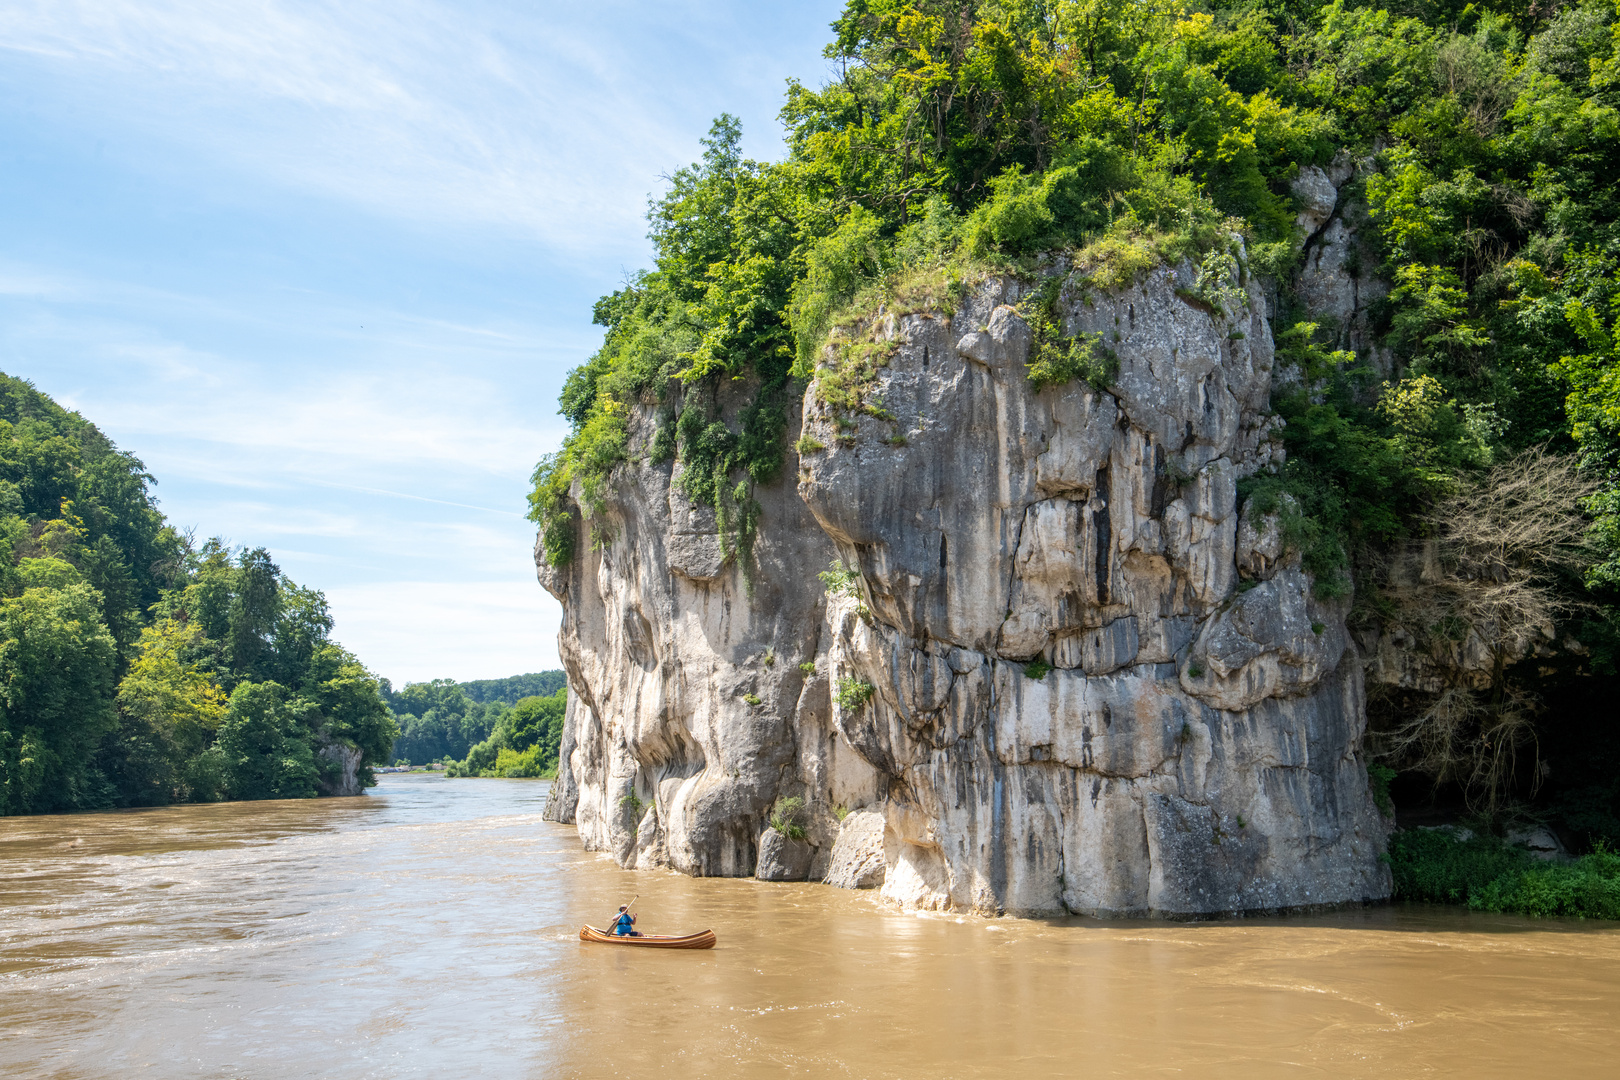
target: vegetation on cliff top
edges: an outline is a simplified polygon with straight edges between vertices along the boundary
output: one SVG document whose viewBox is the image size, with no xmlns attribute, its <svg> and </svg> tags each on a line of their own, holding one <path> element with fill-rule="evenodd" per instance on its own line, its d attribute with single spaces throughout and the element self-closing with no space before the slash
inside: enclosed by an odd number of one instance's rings
<svg viewBox="0 0 1620 1080">
<path fill-rule="evenodd" d="M 574 428 L 561 453 L 540 463 L 530 504 L 550 563 L 563 566 L 580 544 L 570 492 L 576 482 L 585 514 L 601 512 L 609 473 L 630 456 L 629 414 L 636 404 L 664 404 L 660 427 L 643 452 L 652 462 L 678 459 L 684 492 L 720 513 L 723 531 L 745 549 L 758 515 L 752 489 L 780 475 L 793 380 L 810 377 L 826 333 L 852 309 L 906 293 L 944 300 L 983 267 L 1059 246 L 1086 248 L 1100 268 L 1192 252 L 1215 242 L 1222 227 L 1248 229 L 1268 258 L 1279 258 L 1292 241 L 1286 174 L 1292 162 L 1331 154 L 1330 128 L 1320 111 L 1283 102 L 1258 86 L 1205 98 L 1224 83 L 1198 42 L 1224 40 L 1206 15 L 1178 21 L 1118 3 L 1088 12 L 1074 5 L 901 3 L 853 3 L 836 24 L 828 55 L 843 64 L 844 76 L 819 90 L 792 83 L 782 113 L 790 149 L 787 161 L 767 164 L 744 159 L 738 122 L 723 115 L 704 140 L 702 160 L 678 172 L 648 210 L 656 265 L 596 305 L 595 320 L 607 330 L 602 349 L 570 376 L 560 402 Z M 721 416 L 721 388 L 740 379 L 752 398 L 734 417 Z"/>
<path fill-rule="evenodd" d="M 151 479 L 138 459 L 118 449 L 93 425 L 18 379 L 0 375 L 0 814 L 219 800 L 312 796 L 342 770 L 329 748 L 359 751 L 362 783 L 370 780 L 370 765 L 384 762 L 395 731 L 375 678 L 328 636 L 332 623 L 322 595 L 287 580 L 263 549 L 231 550 L 215 539 L 198 546 L 166 524 L 150 493 Z"/>
<path fill-rule="evenodd" d="M 1243 494 L 1286 509 L 1286 526 L 1325 593 L 1356 591 L 1360 619 L 1417 618 L 1381 585 L 1389 552 L 1435 536 L 1436 514 L 1471 492 L 1512 481 L 1536 447 L 1581 466 L 1585 493 L 1561 487 L 1596 523 L 1579 552 L 1553 562 L 1507 547 L 1495 566 L 1457 548 L 1452 583 L 1498 577 L 1553 595 L 1558 639 L 1572 634 L 1579 647 L 1445 689 L 1456 709 L 1434 713 L 1441 694 L 1382 705 L 1386 719 L 1426 715 L 1445 735 L 1448 754 L 1389 748 L 1391 762 L 1492 800 L 1546 783 L 1586 836 L 1620 835 L 1620 771 L 1592 769 L 1581 740 L 1620 741 L 1570 719 L 1610 696 L 1620 644 L 1620 345 L 1620 57 L 1612 2 L 1524 5 L 1443 0 L 1138 4 L 1114 0 L 849 0 L 826 51 L 840 73 L 821 88 L 790 83 L 782 113 L 789 154 L 776 164 L 743 159 L 737 122 L 722 116 L 704 142 L 704 155 L 649 206 L 655 265 L 596 306 L 605 344 L 570 377 L 561 403 L 574 428 L 563 450 L 536 470 L 532 507 L 550 563 L 563 566 L 586 538 L 574 516 L 601 513 L 613 470 L 635 455 L 679 464 L 684 491 L 715 510 L 743 553 L 759 519 L 752 492 L 781 473 L 790 395 L 809 377 L 853 411 L 882 410 L 861 394 L 862 369 L 884 359 L 848 348 L 818 372 L 828 332 L 882 303 L 951 303 L 957 290 L 990 266 L 1036 271 L 1035 255 L 1061 248 L 1095 288 L 1117 287 L 1161 259 L 1226 257 L 1280 285 L 1273 326 L 1282 363 L 1300 372 L 1274 399 L 1291 460 L 1280 474 L 1250 481 Z M 1364 163 L 1339 198 L 1366 207 L 1359 254 L 1391 289 L 1372 314 L 1395 374 L 1380 386 L 1369 358 L 1333 349 L 1339 329 L 1297 307 L 1288 288 L 1300 251 L 1289 184 L 1306 165 L 1327 165 L 1340 150 Z M 1108 379 L 1106 359 L 1084 343 L 1053 339 L 1037 358 L 1039 383 Z M 1444 660 L 1466 645 L 1467 627 L 1445 613 L 1411 627 L 1418 647 Z M 628 418 L 636 405 L 659 406 L 661 420 L 647 446 L 631 446 Z M 731 385 L 746 387 L 747 405 L 721 415 Z"/>
</svg>

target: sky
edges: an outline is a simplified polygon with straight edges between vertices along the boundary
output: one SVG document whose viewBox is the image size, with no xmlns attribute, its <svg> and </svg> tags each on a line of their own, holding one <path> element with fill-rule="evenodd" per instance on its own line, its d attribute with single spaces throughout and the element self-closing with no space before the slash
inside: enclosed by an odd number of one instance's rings
<svg viewBox="0 0 1620 1080">
<path fill-rule="evenodd" d="M 819 85 L 829 72 L 821 53 L 842 3 L 437 3 L 408 0 L 282 3 L 276 0 L 9 0 L 0 11 L 0 365 L 91 420 L 153 473 L 161 509 L 176 526 L 269 552 L 294 581 L 324 591 L 335 619 L 334 637 L 395 685 L 432 678 L 492 678 L 556 667 L 560 607 L 536 582 L 524 498 L 533 464 L 567 433 L 555 405 L 564 377 L 600 344 L 591 304 L 650 261 L 644 209 L 670 172 L 696 159 L 710 122 L 723 111 L 741 117 L 747 156 L 768 161 L 783 153 L 776 116 L 788 77 Z"/>
</svg>

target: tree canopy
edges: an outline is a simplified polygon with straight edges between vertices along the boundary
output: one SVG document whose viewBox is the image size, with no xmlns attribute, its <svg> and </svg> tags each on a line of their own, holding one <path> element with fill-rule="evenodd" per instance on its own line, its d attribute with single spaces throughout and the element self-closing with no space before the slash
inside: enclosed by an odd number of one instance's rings
<svg viewBox="0 0 1620 1080">
<path fill-rule="evenodd" d="M 371 765 L 385 761 L 396 730 L 377 681 L 352 655 L 328 638 L 332 625 L 323 595 L 289 581 L 263 548 L 232 550 L 216 539 L 198 547 L 165 522 L 150 491 L 155 482 L 140 463 L 77 414 L 63 409 L 23 380 L 0 375 L 0 814 L 209 800 L 312 796 L 334 785 L 341 765 L 337 748 L 358 749 L 363 782 Z"/>
</svg>

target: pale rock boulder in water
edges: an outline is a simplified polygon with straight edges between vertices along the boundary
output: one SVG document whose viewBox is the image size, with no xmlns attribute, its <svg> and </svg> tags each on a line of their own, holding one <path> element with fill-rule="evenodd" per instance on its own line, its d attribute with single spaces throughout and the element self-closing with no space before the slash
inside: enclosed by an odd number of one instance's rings
<svg viewBox="0 0 1620 1080">
<path fill-rule="evenodd" d="M 810 387 L 789 431 L 825 448 L 787 457 L 786 481 L 762 487 L 750 593 L 738 560 L 673 485 L 674 466 L 621 466 L 588 545 L 562 570 L 540 565 L 540 579 L 565 605 L 561 648 L 572 691 L 555 819 L 575 821 L 586 847 L 613 852 L 621 864 L 874 887 L 902 906 L 988 913 L 1202 915 L 1315 907 L 1388 897 L 1384 825 L 1370 797 L 1361 742 L 1365 721 L 1360 660 L 1344 626 L 1345 605 L 1317 600 L 1275 517 L 1239 506 L 1239 482 L 1283 459 L 1268 405 L 1273 355 L 1263 296 L 1255 283 L 1230 279 L 1213 301 L 1197 292 L 1192 268 L 1159 268 L 1114 297 L 1063 290 L 1057 308 L 1066 332 L 1091 335 L 1118 358 L 1118 374 L 1106 388 L 1076 382 L 1035 391 L 1026 374 L 1034 334 L 1017 309 L 1026 287 L 1007 279 L 986 280 L 954 310 L 876 316 L 862 332 L 893 350 L 868 391 L 893 421 L 861 416 L 852 432 Z M 778 798 L 804 799 L 806 837 L 796 854 L 767 823 Z M 828 594 L 814 575 L 835 559 L 860 573 L 854 589 Z M 633 417 L 632 447 L 648 446 L 656 418 Z M 745 396 L 717 401 L 728 420 Z"/>
<path fill-rule="evenodd" d="M 886 820 L 884 814 L 871 810 L 850 811 L 843 820 L 832 849 L 830 864 L 825 880 L 827 884 L 854 889 L 879 888 L 884 882 L 887 864 L 885 845 Z"/>
<path fill-rule="evenodd" d="M 755 876 L 760 880 L 777 881 L 802 881 L 807 877 L 816 851 L 805 841 L 789 837 L 773 827 L 767 827 L 760 836 Z"/>
</svg>

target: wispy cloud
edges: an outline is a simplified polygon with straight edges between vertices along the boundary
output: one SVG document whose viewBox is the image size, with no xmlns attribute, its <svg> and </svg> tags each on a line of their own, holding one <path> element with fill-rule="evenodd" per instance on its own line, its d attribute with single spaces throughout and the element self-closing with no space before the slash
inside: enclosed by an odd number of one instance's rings
<svg viewBox="0 0 1620 1080">
<path fill-rule="evenodd" d="M 329 483 L 336 474 L 357 485 L 477 508 L 477 504 L 397 480 L 467 470 L 524 480 L 538 455 L 558 445 L 566 427 L 546 397 L 513 397 L 518 386 L 538 395 L 533 379 L 515 378 L 512 370 L 548 365 L 559 372 L 588 353 L 596 334 L 543 336 L 535 327 L 494 326 L 440 319 L 314 294 L 240 303 L 58 275 L 50 295 L 0 293 L 0 366 L 18 370 L 3 358 L 57 354 L 52 390 L 70 407 L 144 445 L 147 461 L 201 480 L 256 488 L 295 482 Z M 162 323 L 183 325 L 194 335 L 206 320 L 223 344 L 215 350 L 171 338 Z M 14 281 L 46 277 L 11 266 Z M 260 343 L 250 351 L 239 344 L 244 334 Z"/>
<path fill-rule="evenodd" d="M 311 480 L 311 482 L 344 490 L 422 502 L 454 508 L 470 510 L 510 517 L 522 517 L 517 510 L 488 507 L 413 494 L 348 484 L 334 483 L 329 481 Z"/>
<path fill-rule="evenodd" d="M 775 116 L 784 76 L 819 77 L 819 48 L 842 0 L 766 5 L 737 0 L 528 5 L 519 0 L 13 0 L 0 6 L 0 125 L 18 146 L 6 256 L 0 258 L 0 369 L 27 378 L 97 423 L 161 478 L 157 493 L 174 523 L 270 549 L 297 580 L 327 592 L 343 642 L 392 679 L 500 676 L 554 665 L 559 608 L 533 581 L 531 525 L 519 517 L 533 461 L 558 445 L 566 429 L 554 406 L 563 376 L 600 342 L 588 305 L 623 269 L 645 264 L 644 201 L 663 175 L 697 155 L 696 138 L 722 109 L 744 116 L 751 155 L 776 155 Z"/>
<path fill-rule="evenodd" d="M 443 580 L 449 567 L 470 581 L 495 576 L 529 582 L 534 577 L 530 551 L 533 530 L 522 520 L 458 519 L 453 513 L 430 519 L 380 499 L 351 504 L 340 496 L 292 506 L 278 503 L 228 499 L 209 502 L 211 532 L 230 542 L 266 546 L 287 556 L 347 559 L 351 566 L 372 566 L 376 570 L 363 576 L 375 579 L 379 574 L 422 580 Z M 311 580 L 303 583 L 318 587 L 322 582 Z"/>
<path fill-rule="evenodd" d="M 744 10 L 689 3 L 637 8 L 612 4 L 512 8 L 409 0 L 242 4 L 220 0 L 36 0 L 5 5 L 0 14 L 0 44 L 19 60 L 73 76 L 73 93 L 91 96 L 150 134 L 234 161 L 235 168 L 415 221 L 473 221 L 521 228 L 559 249 L 602 256 L 604 242 L 620 256 L 639 243 L 642 200 L 664 171 L 695 155 L 692 111 L 719 111 L 703 103 L 717 76 L 749 84 L 766 78 L 778 92 L 785 71 L 728 65 L 726 28 Z M 691 79 L 693 65 L 709 65 L 706 79 Z M 737 95 L 753 101 L 757 86 Z"/>
</svg>

